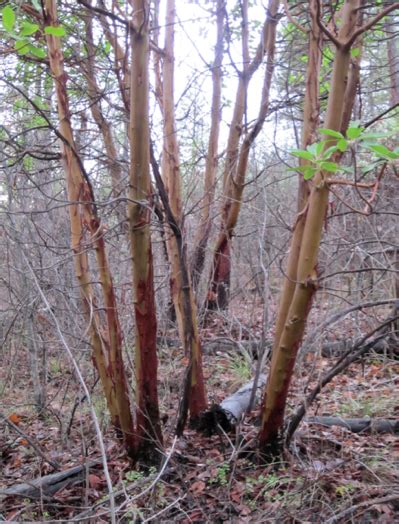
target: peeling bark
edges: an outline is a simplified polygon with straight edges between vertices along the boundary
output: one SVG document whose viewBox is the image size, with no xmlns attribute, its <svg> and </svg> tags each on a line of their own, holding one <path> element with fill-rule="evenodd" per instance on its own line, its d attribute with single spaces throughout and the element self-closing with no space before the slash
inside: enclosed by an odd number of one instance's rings
<svg viewBox="0 0 399 524">
<path fill-rule="evenodd" d="M 67 183 L 71 232 L 71 243 L 74 254 L 75 273 L 80 285 L 85 315 L 89 323 L 94 364 L 98 370 L 113 424 L 118 431 L 122 433 L 127 451 L 131 456 L 134 448 L 134 429 L 122 354 L 122 334 L 119 321 L 114 289 L 104 241 L 104 231 L 97 213 L 93 191 L 81 160 L 76 150 L 71 121 L 67 91 L 67 76 L 64 70 L 62 51 L 59 38 L 52 35 L 46 35 L 47 44 L 51 71 L 55 82 L 64 167 Z M 90 243 L 94 245 L 106 318 L 105 324 L 99 312 L 94 294 L 88 260 L 87 247 Z M 45 25 L 58 26 L 56 0 L 46 0 L 43 12 Z"/>
<path fill-rule="evenodd" d="M 130 125 L 129 134 L 131 155 L 130 174 L 130 194 L 129 223 L 135 298 L 136 340 L 136 369 L 137 435 L 138 440 L 135 458 L 144 460 L 148 463 L 159 463 L 161 456 L 162 436 L 159 415 L 157 388 L 156 319 L 153 277 L 153 267 L 150 231 L 151 205 L 151 186 L 149 165 L 150 159 L 149 118 L 149 90 L 148 69 L 149 47 L 149 1 L 134 0 L 133 5 L 134 12 L 132 21 L 133 29 L 131 40 L 131 49 L 132 57 L 130 91 Z"/>
</svg>

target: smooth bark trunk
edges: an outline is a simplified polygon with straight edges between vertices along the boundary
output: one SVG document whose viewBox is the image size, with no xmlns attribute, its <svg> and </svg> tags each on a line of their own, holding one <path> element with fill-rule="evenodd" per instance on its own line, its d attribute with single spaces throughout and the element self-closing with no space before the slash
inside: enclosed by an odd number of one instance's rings
<svg viewBox="0 0 399 524">
<path fill-rule="evenodd" d="M 197 234 L 194 243 L 194 247 L 191 264 L 191 272 L 193 285 L 193 289 L 196 290 L 198 286 L 205 262 L 206 254 L 206 249 L 210 234 L 211 228 L 211 212 L 214 201 L 218 160 L 217 156 L 218 150 L 221 115 L 222 73 L 224 30 L 225 8 L 225 0 L 216 0 L 217 35 L 214 62 L 212 66 L 212 84 L 211 123 L 206 160 L 204 180 L 204 196 L 201 202 L 201 214 Z"/>
<path fill-rule="evenodd" d="M 246 17 L 247 4 L 243 3 L 243 10 L 242 41 L 244 69 L 240 74 L 233 115 L 228 140 L 223 178 L 223 201 L 220 231 L 214 248 L 211 275 L 206 304 L 207 310 L 227 309 L 230 295 L 231 261 L 231 244 L 240 211 L 250 149 L 262 128 L 268 112 L 270 87 L 274 68 L 274 58 L 277 18 L 279 0 L 269 0 L 268 13 L 262 32 L 262 41 L 252 62 L 249 61 L 247 15 Z M 267 60 L 259 112 L 257 120 L 250 131 L 245 136 L 241 147 L 239 146 L 243 128 L 243 120 L 246 108 L 246 100 L 249 81 L 260 64 L 264 54 L 267 54 Z"/>
<path fill-rule="evenodd" d="M 315 175 L 307 206 L 304 212 L 305 219 L 295 278 L 295 286 L 292 297 L 289 301 L 284 312 L 284 321 L 280 325 L 280 333 L 277 332 L 274 346 L 270 373 L 265 393 L 262 411 L 262 425 L 259 438 L 260 446 L 265 451 L 269 446 L 271 450 L 278 448 L 280 444 L 279 439 L 284 420 L 285 407 L 297 353 L 302 339 L 313 296 L 317 288 L 317 261 L 324 220 L 327 211 L 329 190 L 327 172 L 320 172 Z M 324 128 L 341 131 L 347 78 L 349 70 L 351 44 L 344 43 L 354 34 L 359 14 L 360 0 L 347 0 L 344 5 L 342 13 L 342 25 L 339 32 L 339 43 L 336 50 L 326 117 Z"/>
<path fill-rule="evenodd" d="M 207 406 L 205 387 L 202 369 L 201 347 L 198 329 L 197 311 L 192 288 L 187 259 L 187 250 L 184 237 L 183 218 L 181 198 L 181 180 L 179 152 L 176 130 L 174 103 L 174 28 L 176 15 L 174 0 L 168 0 L 166 8 L 166 20 L 162 94 L 164 126 L 163 158 L 162 163 L 163 179 L 167 192 L 167 196 L 162 194 L 164 206 L 168 209 L 166 213 L 167 237 L 167 246 L 171 270 L 171 291 L 175 310 L 179 333 L 185 353 L 189 358 L 188 370 L 183 391 L 182 405 L 187 406 L 190 412 L 190 417 L 193 423 Z M 178 432 L 181 434 L 185 416 L 179 417 Z"/>
<path fill-rule="evenodd" d="M 96 80 L 95 65 L 95 61 L 96 49 L 94 44 L 93 33 L 92 12 L 89 11 L 84 18 L 86 29 L 86 35 L 87 59 L 86 74 L 88 89 L 88 94 L 90 101 L 90 109 L 94 120 L 101 133 L 107 158 L 106 163 L 111 180 L 112 194 L 113 199 L 117 200 L 123 194 L 122 181 L 122 169 L 111 125 L 105 116 L 101 106 L 101 91 Z M 119 223 L 122 227 L 126 220 L 126 210 L 124 205 L 120 202 L 116 202 L 114 205 Z"/>
</svg>

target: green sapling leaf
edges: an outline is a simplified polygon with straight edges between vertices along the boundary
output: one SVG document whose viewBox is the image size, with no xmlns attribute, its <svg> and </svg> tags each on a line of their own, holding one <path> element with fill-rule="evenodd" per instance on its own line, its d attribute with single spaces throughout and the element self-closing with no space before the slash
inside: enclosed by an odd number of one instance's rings
<svg viewBox="0 0 399 524">
<path fill-rule="evenodd" d="M 13 30 L 15 23 L 16 18 L 13 9 L 8 5 L 2 9 L 2 23 L 5 30 L 10 33 Z"/>
<path fill-rule="evenodd" d="M 319 129 L 319 132 L 326 135 L 339 139 L 343 139 L 345 137 L 340 132 L 328 129 L 327 129 L 321 128 L 323 129 Z"/>
<path fill-rule="evenodd" d="M 60 37 L 65 36 L 66 32 L 64 27 L 60 26 L 48 26 L 44 28 L 45 33 L 53 36 Z"/>
<path fill-rule="evenodd" d="M 292 150 L 291 153 L 294 156 L 301 158 L 312 161 L 314 160 L 314 156 L 311 152 L 303 150 Z"/>
<path fill-rule="evenodd" d="M 29 36 L 33 34 L 39 29 L 39 25 L 38 24 L 34 24 L 24 21 L 22 24 L 22 28 L 19 34 L 22 36 Z"/>
</svg>

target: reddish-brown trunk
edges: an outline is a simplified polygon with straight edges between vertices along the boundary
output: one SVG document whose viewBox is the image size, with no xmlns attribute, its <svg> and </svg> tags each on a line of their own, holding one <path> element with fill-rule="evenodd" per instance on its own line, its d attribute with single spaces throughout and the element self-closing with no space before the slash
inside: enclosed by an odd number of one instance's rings
<svg viewBox="0 0 399 524">
<path fill-rule="evenodd" d="M 157 360 L 156 335 L 157 331 L 153 277 L 153 266 L 150 229 L 151 211 L 151 183 L 149 166 L 150 158 L 149 109 L 149 81 L 148 76 L 149 44 L 149 1 L 133 0 L 133 11 L 131 43 L 131 55 L 132 59 L 130 89 L 130 125 L 129 132 L 131 159 L 130 170 L 130 196 L 129 221 L 135 301 L 136 337 L 135 371 L 136 375 L 137 429 L 138 446 L 136 452 L 136 458 L 150 462 L 159 463 L 162 438 L 159 415 L 157 388 Z"/>
<path fill-rule="evenodd" d="M 228 307 L 230 292 L 229 294 L 230 286 L 231 264 L 230 239 L 226 233 L 219 248 L 215 253 L 214 260 L 214 270 L 209 292 L 208 290 L 206 305 L 206 309 L 210 310 L 225 309 Z"/>
<path fill-rule="evenodd" d="M 178 426 L 181 432 L 185 421 L 187 406 L 190 411 L 190 419 L 195 420 L 206 407 L 205 386 L 202 373 L 202 360 L 196 308 L 188 267 L 186 250 L 183 231 L 183 219 L 181 193 L 181 179 L 179 153 L 174 107 L 174 29 L 176 16 L 174 0 L 167 0 L 166 7 L 166 15 L 165 44 L 163 62 L 162 109 L 164 120 L 164 131 L 162 168 L 163 180 L 157 176 L 157 182 L 165 210 L 166 220 L 167 246 L 171 270 L 171 292 L 175 310 L 179 333 L 186 354 L 189 358 L 187 381 L 183 390 L 183 399 L 181 403 L 185 409 L 180 411 L 185 413 L 179 418 Z M 153 166 L 158 175 L 157 166 Z"/>
</svg>

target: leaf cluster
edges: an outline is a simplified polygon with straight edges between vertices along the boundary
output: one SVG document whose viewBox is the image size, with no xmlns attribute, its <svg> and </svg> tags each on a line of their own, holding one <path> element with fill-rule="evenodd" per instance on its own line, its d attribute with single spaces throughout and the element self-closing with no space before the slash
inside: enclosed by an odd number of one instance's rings
<svg viewBox="0 0 399 524">
<path fill-rule="evenodd" d="M 345 166 L 341 166 L 333 160 L 334 156 L 337 152 L 344 153 L 356 143 L 366 150 L 374 154 L 376 163 L 385 162 L 391 162 L 399 159 L 399 148 L 392 150 L 385 146 L 377 142 L 378 139 L 390 137 L 392 133 L 371 133 L 366 131 L 364 127 L 360 127 L 356 122 L 347 129 L 345 136 L 340 132 L 330 129 L 323 128 L 319 129 L 319 133 L 328 137 L 327 139 L 316 142 L 310 145 L 305 149 L 296 149 L 291 151 L 292 155 L 306 161 L 303 165 L 291 169 L 293 170 L 302 173 L 305 180 L 309 180 L 318 172 L 328 172 L 332 173 L 348 171 L 352 173 L 352 169 Z"/>
<path fill-rule="evenodd" d="M 37 45 L 37 42 L 43 34 L 59 37 L 65 36 L 66 32 L 63 26 L 45 26 L 42 31 L 39 25 L 22 18 L 18 20 L 14 11 L 10 5 L 8 5 L 2 9 L 2 25 L 4 30 L 15 42 L 15 49 L 19 55 L 29 55 L 41 59 L 46 58 L 46 52 L 45 48 Z M 38 8 L 41 8 L 39 3 Z"/>
</svg>

